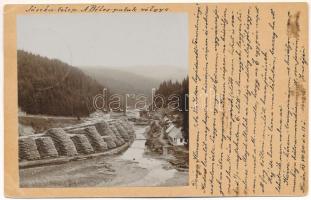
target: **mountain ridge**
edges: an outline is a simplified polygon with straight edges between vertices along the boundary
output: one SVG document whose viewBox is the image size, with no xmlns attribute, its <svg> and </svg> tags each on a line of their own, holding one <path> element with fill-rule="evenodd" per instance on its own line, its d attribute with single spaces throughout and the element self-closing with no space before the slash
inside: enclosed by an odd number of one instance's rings
<svg viewBox="0 0 311 200">
<path fill-rule="evenodd" d="M 74 67 L 57 59 L 52 59 L 42 56 L 21 50 L 17 50 L 18 81 L 18 105 L 22 110 L 29 114 L 42 114 L 62 116 L 86 116 L 95 110 L 92 105 L 92 100 L 95 95 L 100 93 L 104 87 L 77 67 Z"/>
<path fill-rule="evenodd" d="M 101 65 L 103 66 L 95 65 L 93 66 L 79 66 L 80 69 L 93 68 L 100 68 L 104 70 L 107 69 L 111 69 L 120 71 L 124 72 L 128 72 L 133 74 L 147 78 L 150 78 L 161 82 L 161 81 L 165 80 L 180 81 L 187 77 L 188 73 L 188 69 L 186 68 L 182 68 L 174 66 L 163 66 L 165 65 L 157 66 L 145 66 L 141 65 L 123 66 L 109 66 Z"/>
<path fill-rule="evenodd" d="M 91 66 L 87 68 L 85 67 L 80 69 L 103 85 L 109 85 L 110 91 L 111 93 L 130 94 L 143 94 L 148 96 L 151 95 L 152 88 L 157 88 L 161 81 L 155 79 L 149 78 L 145 76 L 138 75 L 134 73 L 117 69 L 98 67 Z"/>
</svg>

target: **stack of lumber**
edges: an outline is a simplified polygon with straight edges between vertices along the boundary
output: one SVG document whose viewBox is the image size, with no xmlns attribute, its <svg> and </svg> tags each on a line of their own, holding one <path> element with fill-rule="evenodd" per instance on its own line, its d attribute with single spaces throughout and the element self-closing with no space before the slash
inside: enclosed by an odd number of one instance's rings
<svg viewBox="0 0 311 200">
<path fill-rule="evenodd" d="M 108 149 L 108 147 L 107 145 L 101 136 L 96 129 L 95 126 L 91 126 L 84 129 L 86 130 L 86 134 L 85 134 L 90 142 L 94 150 L 98 152 L 104 151 Z"/>
<path fill-rule="evenodd" d="M 115 137 L 115 141 L 114 141 L 118 147 L 119 146 L 120 146 L 124 144 L 125 142 L 121 135 L 116 127 L 116 124 L 114 122 L 110 122 L 112 123 L 109 123 L 109 127 L 112 131 L 113 132 Z"/>
<path fill-rule="evenodd" d="M 67 131 L 67 133 L 74 134 L 85 134 L 85 127 L 81 128 L 74 129 Z"/>
<path fill-rule="evenodd" d="M 95 128 L 96 128 L 98 133 L 103 136 L 103 135 L 107 135 L 106 134 L 105 130 L 108 125 L 106 122 L 102 121 L 100 122 L 99 122 L 95 124 Z"/>
<path fill-rule="evenodd" d="M 128 130 L 128 132 L 130 132 L 132 134 L 135 132 L 134 129 L 133 125 L 127 120 L 122 120 L 121 123 L 121 125 L 124 125 L 122 126 Z"/>
<path fill-rule="evenodd" d="M 117 146 L 121 146 L 122 145 L 125 143 L 124 139 L 120 137 L 116 137 L 115 141 L 113 142 L 115 142 Z"/>
<path fill-rule="evenodd" d="M 115 123 L 110 123 L 109 126 L 112 131 L 116 137 L 121 137 L 121 136 L 117 128 L 116 127 Z"/>
<path fill-rule="evenodd" d="M 26 137 L 28 138 L 23 138 L 19 139 L 19 159 L 22 160 L 35 160 L 40 158 L 40 155 L 37 148 L 36 144 L 35 139 L 31 137 Z"/>
<path fill-rule="evenodd" d="M 79 153 L 85 154 L 89 154 L 94 152 L 93 148 L 90 143 L 88 139 L 85 135 L 79 134 L 77 135 L 75 135 L 71 137 L 71 138 L 75 145 L 78 152 Z"/>
<path fill-rule="evenodd" d="M 114 134 L 112 130 L 110 128 L 108 123 L 104 121 L 98 123 L 96 123 L 95 126 L 100 135 L 104 136 L 108 135 L 112 135 Z"/>
<path fill-rule="evenodd" d="M 130 139 L 130 138 L 126 129 L 123 129 L 125 128 L 121 125 L 122 124 L 118 122 L 115 124 L 118 131 L 121 136 L 125 141 L 129 141 Z"/>
<path fill-rule="evenodd" d="M 114 132 L 113 132 L 109 126 L 110 125 L 108 125 L 105 130 L 105 134 L 111 136 L 115 136 Z"/>
<path fill-rule="evenodd" d="M 135 138 L 136 137 L 134 129 L 132 124 L 131 124 L 126 120 L 121 120 L 120 123 L 122 127 L 126 130 L 127 130 L 129 136 L 131 141 L 133 141 Z"/>
<path fill-rule="evenodd" d="M 49 129 L 46 134 L 51 137 L 57 150 L 59 155 L 64 156 L 73 156 L 77 155 L 77 151 L 73 142 L 68 134 L 61 128 L 51 128 L 53 129 Z"/>
<path fill-rule="evenodd" d="M 115 139 L 113 137 L 109 136 L 104 136 L 102 137 L 107 144 L 108 148 L 111 149 L 117 147 L 116 142 L 115 144 Z"/>
<path fill-rule="evenodd" d="M 58 153 L 54 144 L 51 138 L 49 137 L 40 137 L 35 140 L 37 147 L 38 150 L 40 154 L 41 158 L 47 158 L 58 157 Z"/>
</svg>

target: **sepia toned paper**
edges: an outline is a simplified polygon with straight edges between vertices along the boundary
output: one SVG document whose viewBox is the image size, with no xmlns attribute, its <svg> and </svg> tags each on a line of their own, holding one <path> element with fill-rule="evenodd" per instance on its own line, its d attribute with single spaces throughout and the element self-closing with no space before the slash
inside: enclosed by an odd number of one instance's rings
<svg viewBox="0 0 311 200">
<path fill-rule="evenodd" d="M 192 81 L 190 85 L 194 94 L 192 102 L 193 107 L 189 124 L 193 124 L 192 131 L 193 162 L 191 168 L 193 172 L 191 185 L 204 193 L 212 195 L 301 195 L 307 192 L 307 132 L 307 87 L 308 83 L 307 72 L 307 7 L 302 4 L 260 4 L 256 5 L 238 4 L 229 6 L 223 5 L 197 6 L 195 13 L 196 19 L 193 39 L 192 70 Z M 206 91 L 204 96 L 199 96 L 202 90 Z"/>
<path fill-rule="evenodd" d="M 308 12 L 306 3 L 266 3 L 264 4 L 124 4 L 38 5 L 6 5 L 4 12 L 4 30 L 5 124 L 5 194 L 10 197 L 144 197 L 238 196 L 299 196 L 306 195 L 308 191 L 308 27 Z M 189 186 L 157 187 L 96 187 L 74 188 L 23 188 L 19 187 L 18 154 L 17 58 L 16 39 L 16 19 L 17 15 L 95 14 L 118 13 L 188 13 L 189 73 Z"/>
</svg>

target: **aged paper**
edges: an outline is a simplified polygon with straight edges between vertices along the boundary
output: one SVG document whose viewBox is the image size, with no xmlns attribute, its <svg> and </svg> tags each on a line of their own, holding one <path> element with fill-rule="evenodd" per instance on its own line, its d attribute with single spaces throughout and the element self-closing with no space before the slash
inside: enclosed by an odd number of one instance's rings
<svg viewBox="0 0 311 200">
<path fill-rule="evenodd" d="M 49 5 L 6 5 L 4 15 L 5 101 L 5 194 L 10 197 L 101 197 L 182 196 L 297 196 L 306 195 L 308 191 L 308 21 L 307 4 L 303 3 L 259 4 L 115 4 Z M 172 13 L 183 13 L 187 14 L 188 36 L 189 116 L 189 174 L 188 185 L 157 186 L 141 185 L 131 187 L 114 185 L 113 187 L 88 186 L 84 187 L 21 187 L 20 183 L 19 140 L 18 125 L 19 121 L 17 66 L 17 16 L 65 15 L 84 14 L 90 15 L 121 14 L 131 14 L 158 15 Z"/>
<path fill-rule="evenodd" d="M 191 181 L 191 185 L 204 193 L 212 195 L 301 195 L 307 192 L 307 169 L 307 126 L 308 122 L 307 113 L 308 108 L 307 97 L 308 78 L 307 68 L 308 64 L 307 33 L 308 25 L 306 5 L 273 4 L 239 5 L 200 5 L 196 7 L 192 44 L 193 57 L 191 67 L 192 75 L 190 85 L 194 94 L 191 100 L 192 106 L 190 118 L 193 153 L 191 158 L 194 162 L 191 168 L 194 177 Z"/>
</svg>

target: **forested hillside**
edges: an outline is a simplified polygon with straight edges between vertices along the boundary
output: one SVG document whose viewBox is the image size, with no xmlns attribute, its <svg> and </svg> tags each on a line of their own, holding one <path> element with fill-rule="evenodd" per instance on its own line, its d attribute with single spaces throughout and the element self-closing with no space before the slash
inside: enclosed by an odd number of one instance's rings
<svg viewBox="0 0 311 200">
<path fill-rule="evenodd" d="M 64 116 L 85 116 L 94 111 L 92 104 L 92 100 L 93 96 L 102 92 L 103 86 L 93 79 L 85 74 L 79 69 L 55 59 L 51 59 L 20 50 L 17 53 L 18 75 L 18 106 L 24 111 L 29 114 L 40 114 Z"/>
<path fill-rule="evenodd" d="M 182 120 L 178 122 L 181 127 L 182 125 L 183 134 L 187 141 L 189 137 L 189 115 L 188 111 L 189 107 L 189 79 L 188 77 L 180 81 L 172 82 L 171 80 L 167 81 L 163 81 L 159 86 L 156 91 L 156 95 L 161 95 L 165 100 L 164 102 L 160 101 L 156 101 L 160 99 L 158 99 L 154 100 L 154 104 L 155 102 L 157 108 L 164 107 L 164 108 L 168 108 L 168 104 L 173 102 L 170 102 L 170 97 L 172 97 L 172 95 L 180 97 L 178 105 L 179 105 L 178 109 L 172 110 L 171 111 L 172 113 L 176 113 L 182 116 Z M 173 100 L 176 101 L 176 99 Z"/>
</svg>

